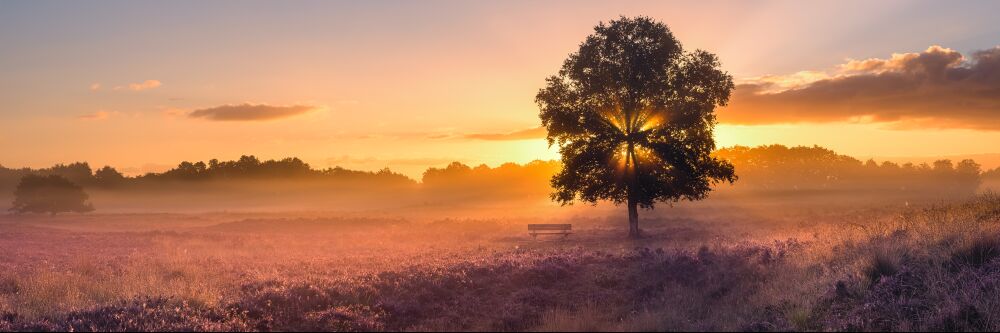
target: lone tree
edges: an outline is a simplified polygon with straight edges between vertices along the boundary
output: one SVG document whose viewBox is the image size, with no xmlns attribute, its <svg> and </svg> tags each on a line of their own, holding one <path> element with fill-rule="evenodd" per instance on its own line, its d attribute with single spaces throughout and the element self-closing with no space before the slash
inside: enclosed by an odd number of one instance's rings
<svg viewBox="0 0 1000 333">
<path fill-rule="evenodd" d="M 93 211 L 93 206 L 87 202 L 88 196 L 81 187 L 63 177 L 56 175 L 41 176 L 29 174 L 23 177 L 14 192 L 15 197 L 11 211 L 18 213 L 49 213 L 53 215 L 63 212 L 77 212 L 81 213 Z"/>
<path fill-rule="evenodd" d="M 558 74 L 548 78 L 546 87 L 539 91 L 536 100 L 540 107 L 540 117 L 548 132 L 549 145 L 558 144 L 564 168 L 550 180 L 555 190 L 551 198 L 565 205 L 576 199 L 590 203 L 605 200 L 628 205 L 629 237 L 639 238 L 638 208 L 653 209 L 654 203 L 704 199 L 714 183 L 735 181 L 734 168 L 730 163 L 710 156 L 716 145 L 712 134 L 716 121 L 714 109 L 727 103 L 734 85 L 731 76 L 721 70 L 717 56 L 701 50 L 686 53 L 666 25 L 646 17 L 623 18 L 599 24 L 595 30 L 565 62 Z"/>
</svg>

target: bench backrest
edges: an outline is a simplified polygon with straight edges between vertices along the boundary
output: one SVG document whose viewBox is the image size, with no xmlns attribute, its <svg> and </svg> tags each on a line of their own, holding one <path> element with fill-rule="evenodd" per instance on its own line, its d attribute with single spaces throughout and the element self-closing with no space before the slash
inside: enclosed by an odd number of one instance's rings
<svg viewBox="0 0 1000 333">
<path fill-rule="evenodd" d="M 528 224 L 528 231 L 551 230 L 571 230 L 571 224 Z"/>
</svg>

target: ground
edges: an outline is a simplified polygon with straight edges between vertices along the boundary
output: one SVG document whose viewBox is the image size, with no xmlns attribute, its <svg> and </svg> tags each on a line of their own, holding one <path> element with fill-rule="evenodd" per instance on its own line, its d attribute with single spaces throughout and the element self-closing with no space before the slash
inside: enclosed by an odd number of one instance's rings
<svg viewBox="0 0 1000 333">
<path fill-rule="evenodd" d="M 287 212 L 159 214 L 147 213 L 105 213 L 81 215 L 0 216 L 0 330 L 394 330 L 644 330 L 994 330 L 1000 327 L 1000 278 L 1000 196 L 987 194 L 963 202 L 891 203 L 846 206 L 715 203 L 662 208 L 643 214 L 644 239 L 628 240 L 623 216 L 612 208 L 573 208 L 572 213 L 544 218 L 463 216 L 462 212 Z M 525 230 L 528 223 L 573 223 L 575 235 L 532 239 Z"/>
</svg>

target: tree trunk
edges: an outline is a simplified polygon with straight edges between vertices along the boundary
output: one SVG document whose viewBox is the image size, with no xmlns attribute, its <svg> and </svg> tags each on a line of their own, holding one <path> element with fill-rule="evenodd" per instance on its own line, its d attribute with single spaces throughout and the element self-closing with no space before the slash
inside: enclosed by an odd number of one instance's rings
<svg viewBox="0 0 1000 333">
<path fill-rule="evenodd" d="M 628 160 L 627 158 L 626 168 L 631 171 L 631 175 L 626 176 L 630 178 L 627 191 L 628 198 L 627 201 L 629 217 L 629 237 L 633 239 L 637 239 L 641 237 L 638 222 L 639 224 L 638 211 L 638 204 L 636 199 L 637 195 L 636 194 L 638 186 L 638 158 L 636 154 L 634 145 L 630 143 L 627 148 Z"/>
<path fill-rule="evenodd" d="M 627 203 L 628 207 L 629 223 L 629 238 L 636 239 L 640 237 L 640 233 L 638 224 L 639 220 L 638 215 L 638 208 L 637 203 L 633 198 L 629 198 Z"/>
</svg>

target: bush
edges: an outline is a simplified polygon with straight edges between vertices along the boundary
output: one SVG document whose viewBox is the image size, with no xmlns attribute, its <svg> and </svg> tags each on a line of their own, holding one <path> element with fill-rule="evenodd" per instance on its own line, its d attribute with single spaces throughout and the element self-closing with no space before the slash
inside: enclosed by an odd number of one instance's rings
<svg viewBox="0 0 1000 333">
<path fill-rule="evenodd" d="M 1000 256 L 1000 236 L 996 235 L 985 235 L 975 239 L 968 245 L 956 251 L 953 256 L 953 260 L 958 263 L 970 266 L 976 268 L 980 268 Z"/>
<path fill-rule="evenodd" d="M 865 268 L 864 273 L 871 285 L 878 283 L 883 277 L 890 277 L 896 274 L 899 270 L 899 258 L 894 256 L 890 253 L 878 251 L 871 257 L 869 265 Z"/>
<path fill-rule="evenodd" d="M 15 197 L 11 211 L 18 213 L 49 213 L 53 215 L 63 212 L 76 212 L 81 213 L 93 211 L 93 206 L 87 201 L 89 197 L 82 188 L 62 176 L 54 175 L 43 176 L 33 175 L 26 175 L 21 180 L 14 193 Z"/>
</svg>

